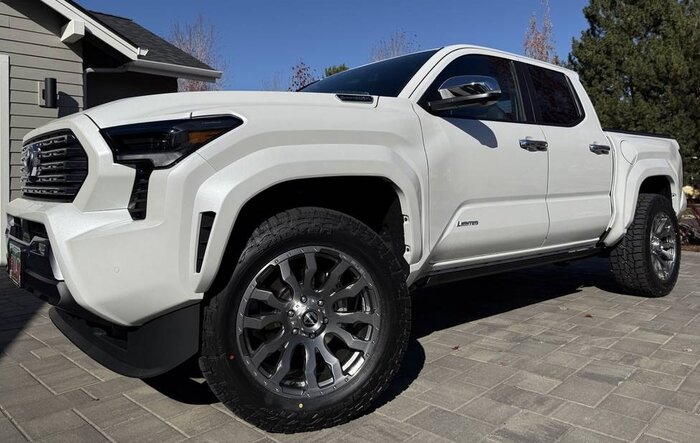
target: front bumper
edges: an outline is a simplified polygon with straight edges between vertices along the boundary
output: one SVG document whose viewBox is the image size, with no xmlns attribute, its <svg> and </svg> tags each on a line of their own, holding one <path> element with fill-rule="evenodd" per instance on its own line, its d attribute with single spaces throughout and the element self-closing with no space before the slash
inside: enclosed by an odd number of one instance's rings
<svg viewBox="0 0 700 443">
<path fill-rule="evenodd" d="M 141 378 L 148 378 L 162 374 L 176 367 L 197 353 L 199 349 L 199 330 L 200 308 L 199 303 L 178 310 L 157 318 L 139 327 L 131 328 L 124 328 L 104 322 L 95 322 L 63 309 L 55 307 L 49 311 L 49 316 L 58 329 L 79 348 L 98 363 L 122 375 Z"/>
<path fill-rule="evenodd" d="M 23 199 L 16 199 L 8 205 L 7 213 L 16 220 L 23 220 L 44 226 L 51 248 L 52 278 L 65 286 L 73 302 L 96 317 L 113 324 L 126 327 L 139 326 L 166 313 L 201 301 L 203 294 L 195 292 L 189 278 L 195 276 L 193 258 L 181 253 L 181 245 L 189 243 L 178 238 L 180 234 L 189 236 L 190 232 L 181 232 L 176 222 L 153 223 L 148 221 L 134 222 L 126 209 L 85 212 L 78 210 L 72 203 L 57 203 Z"/>
<path fill-rule="evenodd" d="M 88 173 L 72 203 L 62 203 L 40 199 L 18 198 L 9 203 L 6 210 L 8 215 L 43 225 L 51 245 L 56 280 L 63 281 L 76 304 L 97 317 L 119 326 L 129 327 L 138 326 L 164 314 L 201 301 L 206 285 L 201 285 L 202 275 L 196 268 L 200 215 L 194 207 L 198 191 L 204 181 L 214 173 L 213 168 L 196 152 L 179 163 L 177 167 L 155 171 L 151 175 L 148 190 L 148 210 L 145 220 L 133 220 L 128 208 L 136 174 L 132 168 L 114 163 L 112 154 L 97 126 L 87 115 L 79 114 L 55 121 L 27 135 L 27 139 L 55 131 L 71 130 L 87 155 Z"/>
<path fill-rule="evenodd" d="M 125 327 L 113 324 L 91 313 L 76 303 L 66 284 L 60 277 L 45 227 L 39 223 L 16 218 L 8 228 L 8 240 L 21 249 L 22 263 L 21 287 L 53 305 L 49 313 L 54 324 L 77 346 L 96 361 L 116 372 L 128 376 L 143 378 L 155 376 L 171 370 L 198 352 L 199 340 L 200 305 L 196 303 L 165 314 L 136 327 Z"/>
</svg>

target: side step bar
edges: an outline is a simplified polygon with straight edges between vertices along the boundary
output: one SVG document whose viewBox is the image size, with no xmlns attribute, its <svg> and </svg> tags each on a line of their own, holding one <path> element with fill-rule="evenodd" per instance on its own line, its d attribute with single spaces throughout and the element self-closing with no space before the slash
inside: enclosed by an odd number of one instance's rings
<svg viewBox="0 0 700 443">
<path fill-rule="evenodd" d="M 481 264 L 447 270 L 435 271 L 417 280 L 410 288 L 415 289 L 423 287 L 439 285 L 472 278 L 512 271 L 548 264 L 576 260 L 594 256 L 602 252 L 603 248 L 597 247 L 581 250 L 559 252 L 522 259 L 516 259 L 506 260 L 485 264 Z"/>
</svg>

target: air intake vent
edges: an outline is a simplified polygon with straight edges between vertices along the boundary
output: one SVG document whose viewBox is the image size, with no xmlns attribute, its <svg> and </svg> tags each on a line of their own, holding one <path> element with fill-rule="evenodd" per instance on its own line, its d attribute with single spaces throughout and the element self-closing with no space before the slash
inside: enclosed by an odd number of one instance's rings
<svg viewBox="0 0 700 443">
<path fill-rule="evenodd" d="M 47 134 L 31 139 L 23 146 L 21 175 L 22 191 L 24 196 L 37 199 L 72 202 L 80 189 L 88 173 L 88 157 L 75 135 L 70 130 L 64 130 Z"/>
<path fill-rule="evenodd" d="M 146 218 L 147 204 L 147 197 L 150 175 L 153 169 L 145 169 L 137 168 L 133 187 L 128 208 L 130 214 L 133 220 L 142 220 Z"/>
<path fill-rule="evenodd" d="M 202 212 L 200 218 L 200 224 L 197 248 L 196 265 L 196 272 L 200 273 L 209 238 L 216 214 L 213 212 Z"/>
</svg>

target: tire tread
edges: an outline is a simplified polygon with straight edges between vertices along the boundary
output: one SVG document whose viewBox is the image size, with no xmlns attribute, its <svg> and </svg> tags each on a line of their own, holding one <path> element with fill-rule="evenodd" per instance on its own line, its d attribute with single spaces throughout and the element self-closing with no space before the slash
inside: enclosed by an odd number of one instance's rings
<svg viewBox="0 0 700 443">
<path fill-rule="evenodd" d="M 668 206 L 669 202 L 662 196 L 655 194 L 643 194 L 639 195 L 636 211 L 632 222 L 622 240 L 615 246 L 610 255 L 613 274 L 617 283 L 624 292 L 634 295 L 649 297 L 660 297 L 666 295 L 675 283 L 680 265 L 680 256 L 674 274 L 669 284 L 662 285 L 655 279 L 650 269 L 651 265 L 650 260 L 646 251 L 648 239 L 647 224 L 655 209 L 660 206 Z"/>
</svg>

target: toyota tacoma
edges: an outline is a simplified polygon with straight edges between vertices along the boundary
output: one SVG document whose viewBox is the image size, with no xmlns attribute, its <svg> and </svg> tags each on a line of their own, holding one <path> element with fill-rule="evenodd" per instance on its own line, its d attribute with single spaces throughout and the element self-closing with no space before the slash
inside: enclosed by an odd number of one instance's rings
<svg viewBox="0 0 700 443">
<path fill-rule="evenodd" d="M 671 137 L 604 129 L 575 71 L 491 49 L 462 45 L 415 53 L 355 68 L 318 81 L 297 92 L 217 92 L 183 93 L 125 99 L 62 118 L 26 135 L 23 147 L 23 195 L 9 204 L 6 234 L 9 278 L 52 304 L 50 319 L 75 344 L 99 363 L 124 375 L 145 378 L 162 374 L 195 357 L 215 396 L 241 417 L 269 431 L 296 432 L 339 424 L 361 413 L 382 393 L 400 367 L 411 329 L 410 294 L 413 289 L 463 278 L 598 255 L 610 256 L 612 272 L 623 292 L 652 297 L 668 295 L 678 278 L 681 254 L 677 216 L 685 207 L 679 146 Z"/>
</svg>

